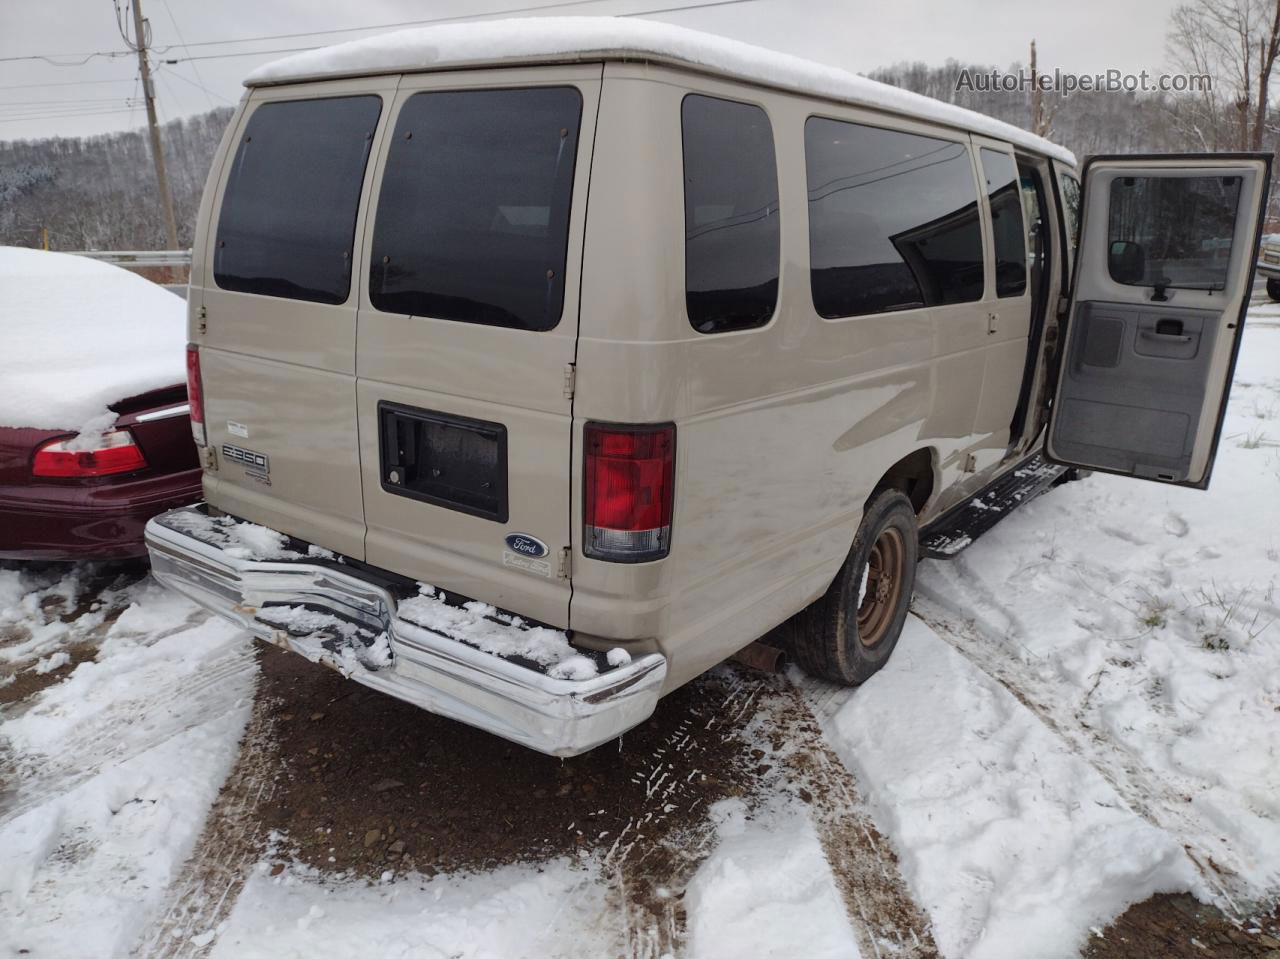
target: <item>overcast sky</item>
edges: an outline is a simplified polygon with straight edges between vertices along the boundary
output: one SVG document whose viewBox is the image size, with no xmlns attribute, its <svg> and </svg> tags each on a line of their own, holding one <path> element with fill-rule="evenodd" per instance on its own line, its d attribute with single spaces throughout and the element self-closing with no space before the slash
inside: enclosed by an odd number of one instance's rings
<svg viewBox="0 0 1280 959">
<path fill-rule="evenodd" d="M 1132 72 L 1163 67 L 1165 29 L 1174 0 L 889 0 L 758 0 L 650 17 L 747 41 L 863 73 L 907 59 L 940 64 L 949 58 L 1001 66 L 1026 61 L 1029 40 L 1036 38 L 1041 68 L 1088 74 L 1114 67 Z M 150 24 L 156 60 L 218 56 L 159 65 L 157 95 L 161 119 L 171 119 L 237 101 L 242 91 L 240 80 L 251 69 L 281 55 L 265 51 L 320 45 L 371 35 L 374 31 L 199 46 L 216 41 L 393 23 L 399 21 L 486 13 L 531 6 L 544 0 L 266 0 L 140 0 Z M 41 60 L 6 60 L 40 54 L 71 63 L 91 53 L 125 53 L 111 0 L 0 0 L 0 139 L 90 134 L 144 125 L 145 112 L 137 96 L 135 56 L 92 57 L 80 65 L 56 66 Z M 695 3 L 700 0 L 603 0 L 566 7 L 546 4 L 547 13 L 616 14 Z"/>
</svg>

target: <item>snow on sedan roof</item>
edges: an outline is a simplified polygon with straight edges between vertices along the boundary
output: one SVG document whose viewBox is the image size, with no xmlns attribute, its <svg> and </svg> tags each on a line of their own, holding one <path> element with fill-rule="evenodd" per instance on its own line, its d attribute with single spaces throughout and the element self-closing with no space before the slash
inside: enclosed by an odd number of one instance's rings
<svg viewBox="0 0 1280 959">
<path fill-rule="evenodd" d="M 244 80 L 247 87 L 347 76 L 427 71 L 517 61 L 554 61 L 640 60 L 678 64 L 765 85 L 915 117 L 989 136 L 1074 164 L 1074 155 L 1068 150 L 1034 134 L 982 114 L 869 79 L 841 69 L 707 33 L 658 22 L 608 17 L 539 17 L 452 24 L 404 30 L 299 53 L 259 67 Z"/>
<path fill-rule="evenodd" d="M 0 245 L 0 325 L 5 348 L 0 351 L 0 426 L 80 430 L 108 413 L 108 405 L 151 390 L 185 382 L 186 301 L 154 283 L 124 269 L 74 255 Z"/>
</svg>

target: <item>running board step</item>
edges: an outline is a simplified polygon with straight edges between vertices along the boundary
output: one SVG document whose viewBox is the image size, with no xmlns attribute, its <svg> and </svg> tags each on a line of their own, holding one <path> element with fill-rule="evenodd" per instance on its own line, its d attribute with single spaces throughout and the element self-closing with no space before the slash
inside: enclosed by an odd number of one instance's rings
<svg viewBox="0 0 1280 959">
<path fill-rule="evenodd" d="M 920 552 L 923 557 L 942 559 L 952 558 L 960 553 L 1017 507 L 1036 497 L 1050 487 L 1067 469 L 1046 461 L 1037 453 L 928 525 L 920 533 Z"/>
</svg>

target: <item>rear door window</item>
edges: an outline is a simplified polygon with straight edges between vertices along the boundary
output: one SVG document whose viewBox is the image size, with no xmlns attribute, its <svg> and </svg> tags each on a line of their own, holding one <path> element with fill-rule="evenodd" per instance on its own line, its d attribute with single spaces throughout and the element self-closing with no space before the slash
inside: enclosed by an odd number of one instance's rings
<svg viewBox="0 0 1280 959">
<path fill-rule="evenodd" d="M 1108 227 L 1109 274 L 1120 284 L 1148 286 L 1160 285 L 1186 289 L 1221 290 L 1225 288 L 1242 182 L 1240 177 L 1120 177 L 1111 182 Z"/>
<path fill-rule="evenodd" d="M 381 109 L 381 98 L 374 95 L 263 103 L 251 114 L 232 163 L 219 215 L 214 258 L 214 281 L 221 289 L 330 304 L 345 303 L 349 293 L 356 216 L 368 157 Z"/>
<path fill-rule="evenodd" d="M 1021 186 L 1015 161 L 1010 155 L 983 147 L 980 152 L 993 226 L 996 267 L 996 290 L 998 297 L 1020 296 L 1025 293 L 1027 286 L 1027 239 L 1024 226 Z"/>
<path fill-rule="evenodd" d="M 411 95 L 401 109 L 384 170 L 374 230 L 370 280 L 371 304 L 380 311 L 536 331 L 556 327 L 562 311 L 572 191 L 582 105 L 581 94 L 570 86 L 519 89 L 428 92 Z"/>
<path fill-rule="evenodd" d="M 768 323 L 776 308 L 779 274 L 779 236 L 777 171 L 772 130 L 767 114 L 758 106 L 699 95 L 688 95 L 682 104 L 685 222 L 686 304 L 690 322 L 698 332 L 713 333 L 758 327 Z"/>
<path fill-rule="evenodd" d="M 815 308 L 823 317 L 834 318 L 979 300 L 983 294 L 983 252 L 977 193 L 969 150 L 963 143 L 811 116 L 805 127 L 812 295 Z"/>
</svg>

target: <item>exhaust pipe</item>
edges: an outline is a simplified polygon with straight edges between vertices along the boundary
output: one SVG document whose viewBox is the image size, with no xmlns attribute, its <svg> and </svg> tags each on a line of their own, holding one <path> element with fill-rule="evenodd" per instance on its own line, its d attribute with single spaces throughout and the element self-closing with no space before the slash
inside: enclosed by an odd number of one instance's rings
<svg viewBox="0 0 1280 959">
<path fill-rule="evenodd" d="M 768 673 L 781 673 L 787 664 L 785 650 L 766 644 L 757 641 L 750 644 L 731 656 L 730 659 L 747 666 Z"/>
</svg>

